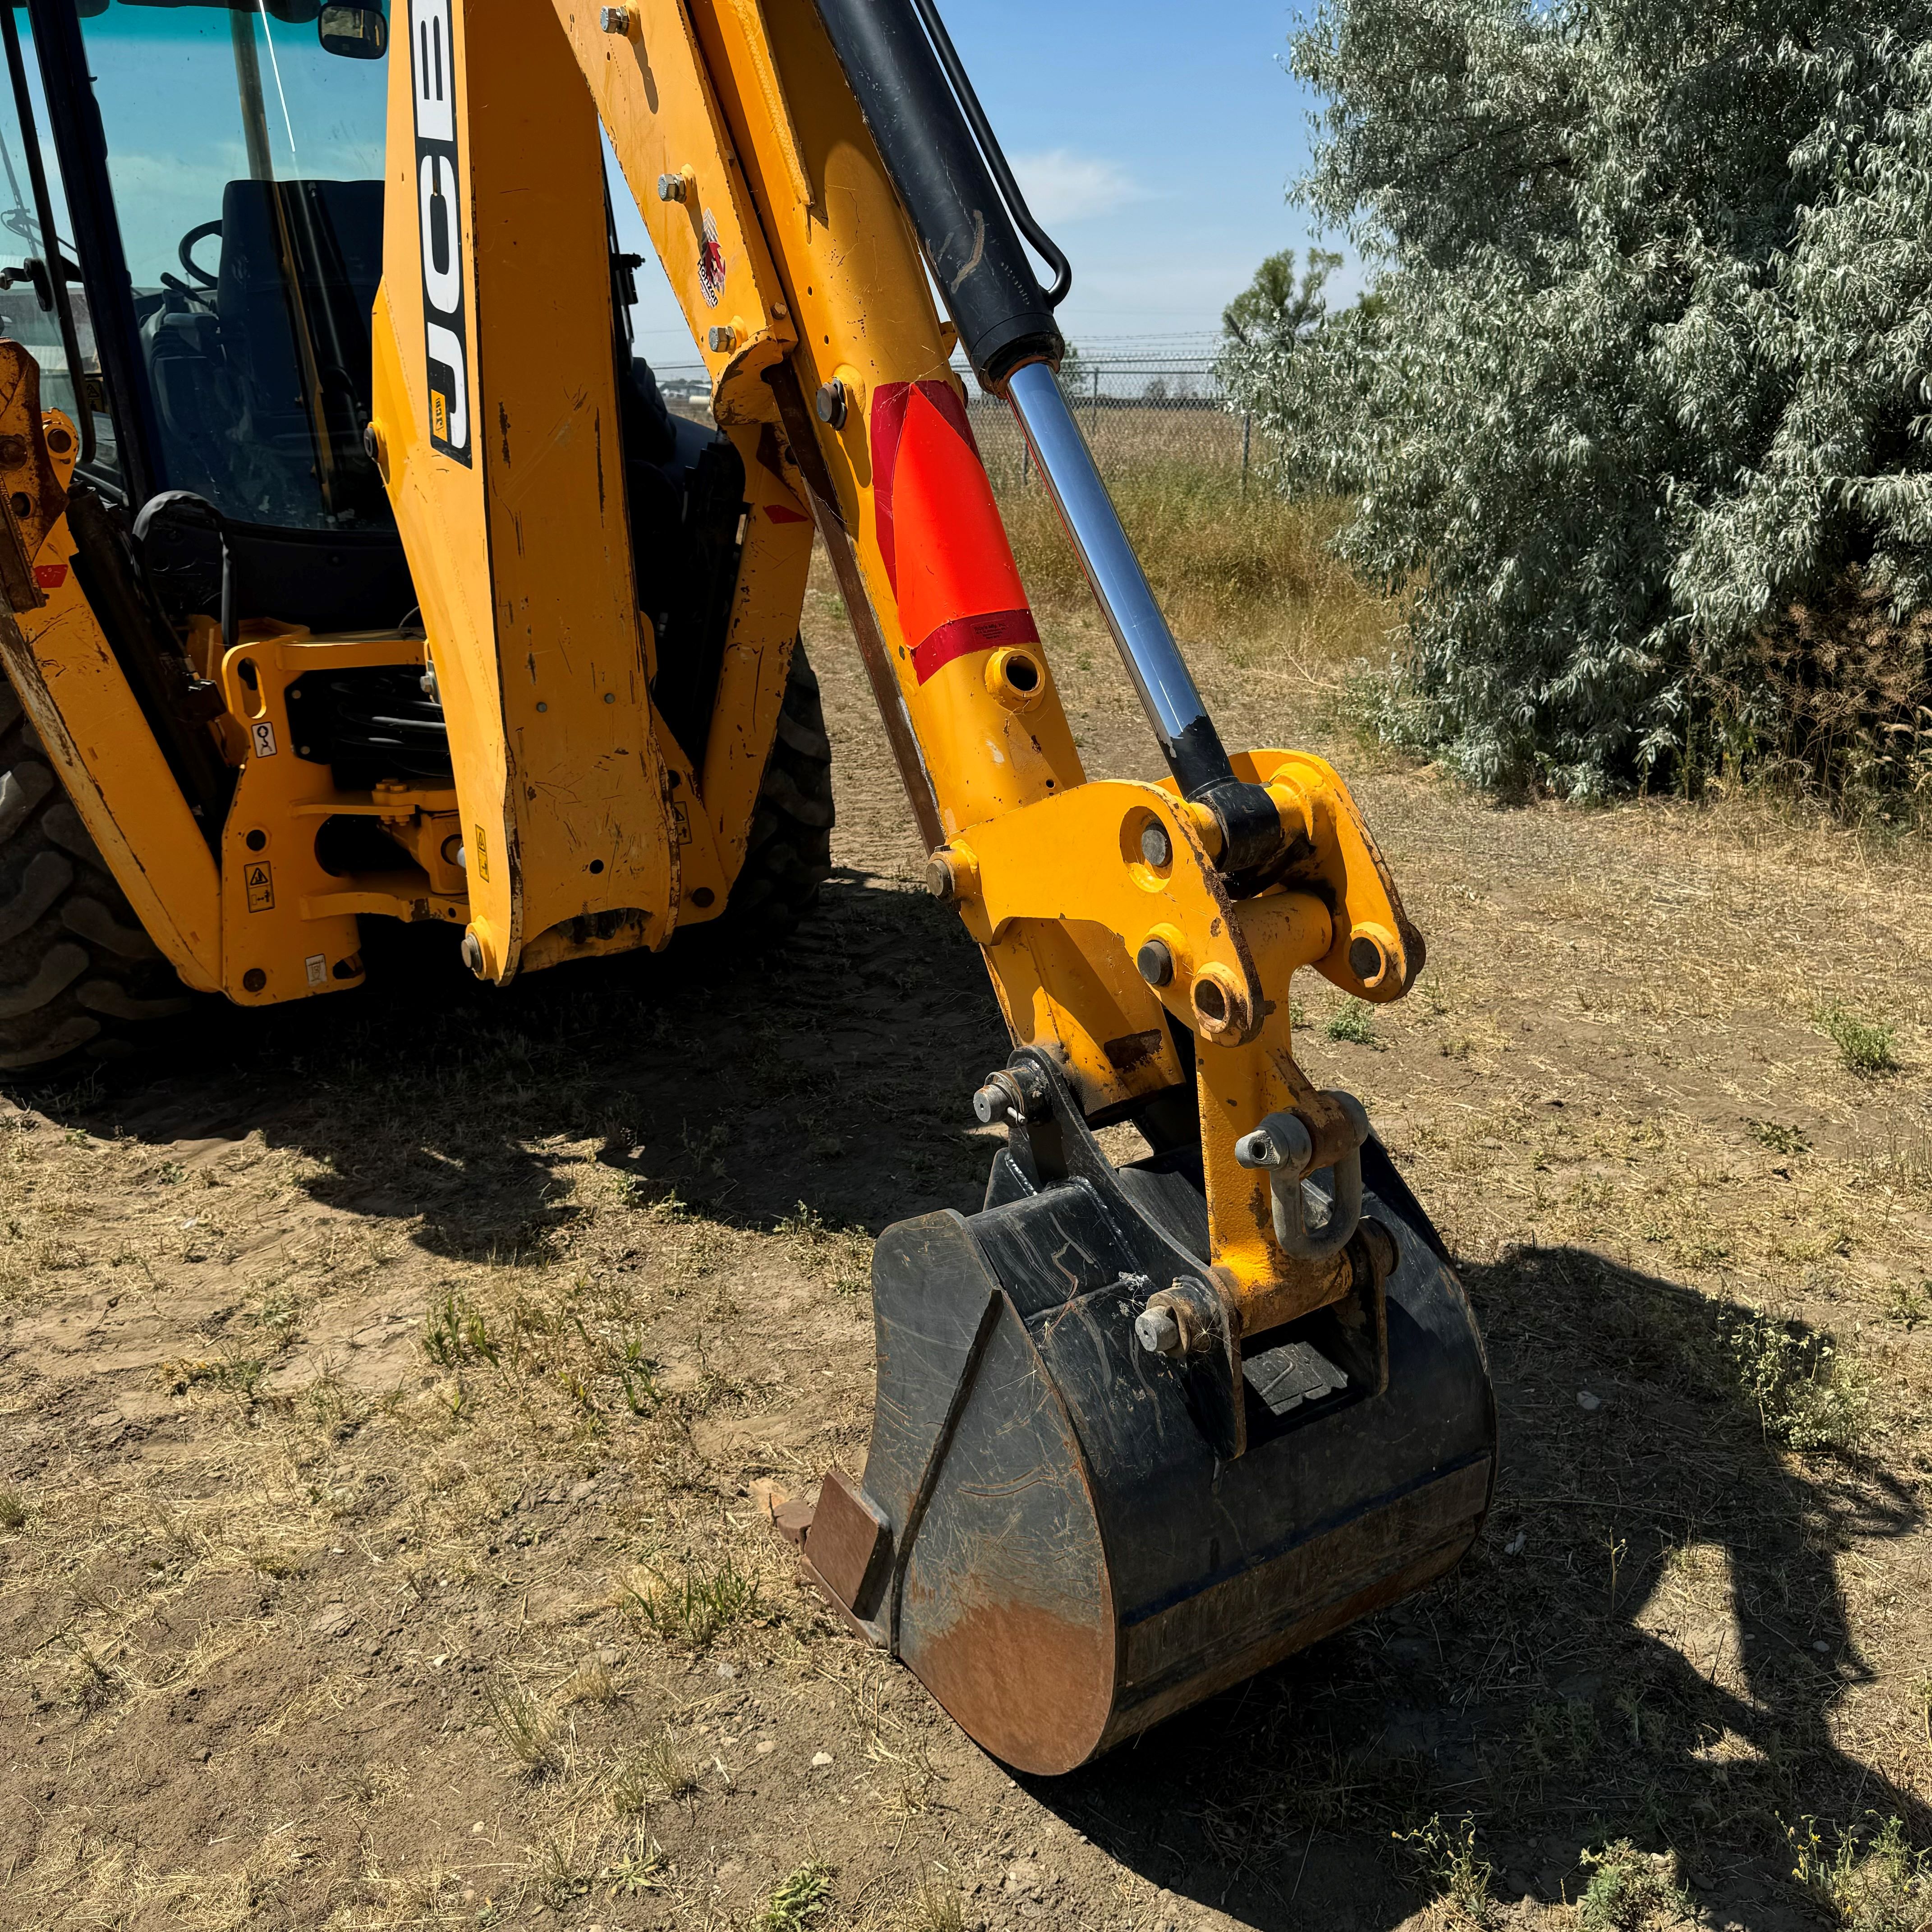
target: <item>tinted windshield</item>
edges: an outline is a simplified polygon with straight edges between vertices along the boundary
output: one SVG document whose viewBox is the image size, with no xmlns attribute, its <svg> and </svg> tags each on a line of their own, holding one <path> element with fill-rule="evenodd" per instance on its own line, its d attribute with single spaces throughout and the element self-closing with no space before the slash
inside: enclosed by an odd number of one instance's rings
<svg viewBox="0 0 1932 1932">
<path fill-rule="evenodd" d="M 380 478 L 362 447 L 370 407 L 370 316 L 380 273 L 386 60 L 375 55 L 385 39 L 381 7 L 322 5 L 320 0 L 243 0 L 236 6 L 111 1 L 98 12 L 83 0 L 82 28 L 106 137 L 108 168 L 162 444 L 158 458 L 166 487 L 196 490 L 230 515 L 251 522 L 314 528 L 379 524 L 389 518 Z"/>
</svg>

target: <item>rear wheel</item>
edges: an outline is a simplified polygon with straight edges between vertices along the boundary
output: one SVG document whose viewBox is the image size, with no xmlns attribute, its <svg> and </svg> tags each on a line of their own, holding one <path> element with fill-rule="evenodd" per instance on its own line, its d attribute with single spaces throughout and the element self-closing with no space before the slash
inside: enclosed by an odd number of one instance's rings
<svg viewBox="0 0 1932 1932">
<path fill-rule="evenodd" d="M 777 730 L 764 776 L 744 862 L 723 914 L 713 927 L 742 945 L 760 948 L 784 939 L 816 904 L 820 886 L 831 872 L 830 834 L 836 818 L 831 777 L 831 750 L 824 727 L 818 683 L 801 644 L 795 646 Z"/>
<path fill-rule="evenodd" d="M 190 1002 L 177 978 L 145 932 L 63 791 L 54 769 L 10 685 L 0 675 L 0 1073 L 48 1066 L 71 1055 L 102 1059 L 130 1052 L 146 1023 L 186 1011 Z"/>
</svg>

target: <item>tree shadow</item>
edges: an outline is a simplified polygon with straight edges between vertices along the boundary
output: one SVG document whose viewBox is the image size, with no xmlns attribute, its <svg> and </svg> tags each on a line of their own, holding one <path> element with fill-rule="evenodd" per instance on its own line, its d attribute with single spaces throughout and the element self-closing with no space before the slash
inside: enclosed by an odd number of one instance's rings
<svg viewBox="0 0 1932 1932">
<path fill-rule="evenodd" d="M 1178 1718 L 1071 1778 L 1027 1782 L 1038 1800 L 1156 1885 L 1270 1932 L 1312 1921 L 1379 1928 L 1409 1917 L 1436 1888 L 1420 1868 L 1408 1884 L 1390 1841 L 1436 1819 L 1473 1820 L 1499 1897 L 1576 1900 L 1588 1877 L 1579 1854 L 1618 1838 L 1678 1852 L 1697 1904 L 1754 1928 L 1802 1922 L 1784 1824 L 1897 1816 L 1918 1842 L 1932 1827 L 1927 1807 L 1834 1741 L 1832 1720 L 1874 1671 L 1852 1639 L 1838 1562 L 1848 1551 L 1912 1536 L 1924 1520 L 1913 1487 L 1867 1456 L 1843 1451 L 1797 1461 L 1778 1452 L 1739 1376 L 1736 1350 L 1753 1336 L 1750 1311 L 1576 1249 L 1531 1250 L 1463 1273 L 1489 1340 L 1502 1417 L 1503 1472 L 1484 1537 L 1453 1577 Z"/>
<path fill-rule="evenodd" d="M 450 932 L 370 922 L 368 986 L 353 994 L 252 1012 L 211 1001 L 141 1060 L 16 1091 L 60 1124 L 169 1143 L 261 1136 L 308 1156 L 302 1185 L 320 1204 L 411 1222 L 410 1238 L 430 1252 L 464 1260 L 542 1260 L 567 1247 L 583 1206 L 571 1198 L 584 1140 L 640 1210 L 674 1193 L 694 1211 L 734 1226 L 764 1228 L 805 1204 L 826 1222 L 868 1228 L 940 1205 L 976 1206 L 989 1150 L 970 1114 L 970 1094 L 1008 1048 L 979 953 L 949 912 L 901 883 L 846 868 L 826 884 L 819 908 L 784 946 L 756 955 L 701 928 L 659 956 L 586 962 L 490 988 L 461 968 Z"/>
</svg>

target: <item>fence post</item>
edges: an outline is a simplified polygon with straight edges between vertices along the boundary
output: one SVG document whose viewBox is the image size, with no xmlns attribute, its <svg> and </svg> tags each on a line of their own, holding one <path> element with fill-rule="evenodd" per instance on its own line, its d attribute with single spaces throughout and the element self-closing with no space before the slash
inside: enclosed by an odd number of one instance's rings
<svg viewBox="0 0 1932 1932">
<path fill-rule="evenodd" d="M 1092 434 L 1097 435 L 1100 386 L 1100 370 L 1096 365 L 1092 371 L 1092 393 L 1091 419 Z"/>
<path fill-rule="evenodd" d="M 1240 489 L 1240 495 L 1244 500 L 1249 470 L 1252 416 L 1251 412 L 1244 412 Z"/>
</svg>

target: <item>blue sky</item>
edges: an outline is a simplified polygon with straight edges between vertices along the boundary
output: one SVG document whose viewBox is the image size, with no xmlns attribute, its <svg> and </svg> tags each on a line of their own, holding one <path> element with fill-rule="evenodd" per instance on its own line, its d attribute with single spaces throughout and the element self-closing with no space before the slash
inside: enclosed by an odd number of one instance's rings
<svg viewBox="0 0 1932 1932">
<path fill-rule="evenodd" d="M 1076 281 L 1061 316 L 1071 340 L 1179 336 L 1218 329 L 1220 310 L 1269 252 L 1307 244 L 1306 217 L 1284 201 L 1285 186 L 1306 165 L 1309 97 L 1281 65 L 1294 16 L 1289 8 L 1258 0 L 1184 7 L 1130 0 L 941 0 L 951 33 L 1037 215 L 1072 258 Z M 640 275 L 640 348 L 652 359 L 675 362 L 688 338 L 660 274 L 650 268 Z"/>
</svg>

